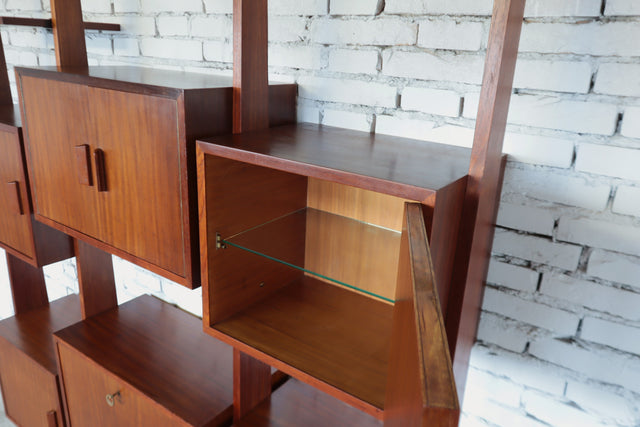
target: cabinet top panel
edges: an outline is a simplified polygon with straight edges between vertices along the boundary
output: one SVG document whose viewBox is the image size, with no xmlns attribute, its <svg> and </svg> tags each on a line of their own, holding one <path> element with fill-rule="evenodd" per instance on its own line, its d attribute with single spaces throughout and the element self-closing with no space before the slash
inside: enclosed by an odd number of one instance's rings
<svg viewBox="0 0 640 427">
<path fill-rule="evenodd" d="M 198 143 L 202 152 L 249 163 L 295 173 L 415 200 L 423 200 L 434 192 L 466 176 L 470 159 L 470 149 L 436 143 L 312 124 L 299 124 L 271 128 L 267 130 L 210 138 Z"/>
<path fill-rule="evenodd" d="M 213 88 L 227 88 L 232 87 L 232 77 L 206 74 L 131 66 L 96 66 L 85 68 L 67 68 L 59 69 L 54 66 L 29 68 L 15 67 L 19 75 L 28 75 L 59 80 L 87 82 L 87 79 L 93 79 L 108 80 L 133 84 L 183 90 Z"/>
</svg>

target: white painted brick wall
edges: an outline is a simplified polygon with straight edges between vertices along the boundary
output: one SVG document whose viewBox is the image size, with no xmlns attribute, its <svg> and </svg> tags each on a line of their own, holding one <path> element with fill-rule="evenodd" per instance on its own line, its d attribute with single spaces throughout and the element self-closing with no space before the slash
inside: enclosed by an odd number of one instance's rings
<svg viewBox="0 0 640 427">
<path fill-rule="evenodd" d="M 426 48 L 477 51 L 481 48 L 483 40 L 484 25 L 480 22 L 460 22 L 453 20 L 428 19 L 430 20 L 420 21 L 419 28 L 417 45 Z"/>
<path fill-rule="evenodd" d="M 635 341 L 623 342 L 621 336 L 637 337 L 640 326 L 640 257 L 632 245 L 640 230 L 638 163 L 640 126 L 640 4 L 637 0 L 526 0 L 526 17 L 515 79 L 517 94 L 513 99 L 503 152 L 509 154 L 492 263 L 489 272 L 489 297 L 481 318 L 461 425 L 470 426 L 566 426 L 561 414 L 578 414 L 583 425 L 639 426 L 640 414 L 637 368 L 640 364 Z M 298 113 L 299 120 L 466 146 L 472 142 L 492 0 L 269 0 L 270 71 L 273 78 L 300 83 Z M 89 61 L 93 64 L 130 64 L 208 73 L 230 73 L 232 57 L 231 28 L 232 0 L 83 0 L 85 20 L 121 23 L 122 32 L 88 32 Z M 190 291 L 115 258 L 120 301 L 149 291 L 201 315 L 200 291 Z M 48 30 L 6 26 L 1 29 L 12 82 L 12 65 L 54 65 L 53 38 Z M 46 268 L 52 298 L 77 291 L 73 261 Z M 1 0 L 1 14 L 47 16 L 50 2 L 37 0 Z M 511 307 L 496 306 L 496 299 L 509 301 Z M 459 117 L 459 97 L 463 97 L 464 113 Z M 4 300 L 0 284 L 0 311 Z"/>
</svg>

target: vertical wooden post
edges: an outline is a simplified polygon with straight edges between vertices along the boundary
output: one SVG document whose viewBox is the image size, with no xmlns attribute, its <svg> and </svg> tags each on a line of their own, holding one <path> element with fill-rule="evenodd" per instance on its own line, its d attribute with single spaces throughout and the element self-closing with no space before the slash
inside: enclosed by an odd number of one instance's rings
<svg viewBox="0 0 640 427">
<path fill-rule="evenodd" d="M 267 0 L 234 0 L 233 9 L 233 46 L 234 52 L 233 75 L 233 133 L 240 133 L 253 130 L 268 128 L 268 60 L 267 49 L 268 45 L 267 14 Z"/>
<path fill-rule="evenodd" d="M 6 62 L 3 45 L 1 37 L 0 38 L 0 106 L 12 106 L 13 104 Z"/>
<path fill-rule="evenodd" d="M 83 20 L 80 0 L 50 0 L 51 6 L 52 23 L 56 57 L 58 68 L 67 67 L 72 67 L 87 68 L 88 64 Z"/>
<path fill-rule="evenodd" d="M 114 277 L 112 259 L 111 255 L 84 242 L 74 239 L 74 248 L 77 264 L 77 270 L 80 292 L 82 318 L 85 319 L 101 312 L 117 306 L 117 300 Z"/>
<path fill-rule="evenodd" d="M 234 380 L 233 389 L 234 403 L 233 401 L 234 415 L 234 421 L 238 421 L 266 398 L 270 396 L 271 390 L 271 367 L 234 348 L 233 358 Z"/>
<path fill-rule="evenodd" d="M 464 204 L 455 265 L 446 317 L 447 331 L 459 397 L 463 397 L 470 352 L 475 339 L 484 283 L 487 272 L 501 187 L 501 175 L 502 149 L 524 10 L 525 0 L 495 0 L 474 138 L 467 190 Z"/>
<path fill-rule="evenodd" d="M 26 312 L 30 310 L 49 305 L 44 275 L 42 268 L 36 268 L 12 255 L 6 253 L 9 276 L 9 280 L 13 298 L 14 311 L 16 315 Z"/>
</svg>

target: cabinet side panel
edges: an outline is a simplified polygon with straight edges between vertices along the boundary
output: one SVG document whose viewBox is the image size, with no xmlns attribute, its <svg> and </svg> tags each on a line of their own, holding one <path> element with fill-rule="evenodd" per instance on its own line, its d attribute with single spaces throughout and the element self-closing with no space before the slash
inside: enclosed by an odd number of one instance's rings
<svg viewBox="0 0 640 427">
<path fill-rule="evenodd" d="M 206 237 L 207 266 L 208 298 L 210 325 L 220 321 L 266 297 L 303 273 L 262 257 L 231 247 L 216 250 L 216 233 L 225 238 L 305 207 L 307 181 L 306 177 L 255 166 L 213 156 L 205 156 L 204 165 L 206 172 L 204 179 L 207 230 Z M 297 244 L 298 253 L 290 255 L 304 258 L 304 235 Z M 272 243 L 277 246 L 278 241 Z"/>
</svg>

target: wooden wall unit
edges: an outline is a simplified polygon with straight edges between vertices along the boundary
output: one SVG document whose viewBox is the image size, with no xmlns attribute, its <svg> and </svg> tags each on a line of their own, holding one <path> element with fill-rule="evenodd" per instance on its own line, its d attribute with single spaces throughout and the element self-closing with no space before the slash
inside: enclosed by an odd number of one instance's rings
<svg viewBox="0 0 640 427">
<path fill-rule="evenodd" d="M 190 288 L 199 286 L 200 280 L 195 179 L 195 137 L 227 133 L 231 125 L 231 79 L 221 77 L 129 67 L 92 67 L 86 70 L 45 68 L 39 69 L 16 68 L 25 123 L 26 155 L 32 177 L 31 189 L 34 195 L 34 211 L 37 219 L 48 225 L 140 265 Z M 274 106 L 274 122 L 295 120 L 292 97 L 288 103 Z M 275 98 L 294 95 L 289 84 L 272 87 Z"/>
</svg>

